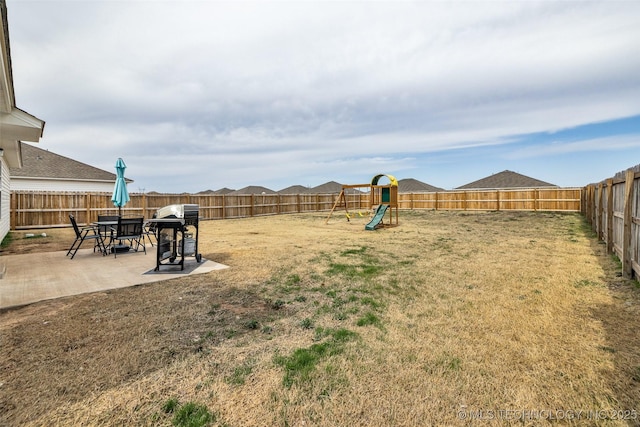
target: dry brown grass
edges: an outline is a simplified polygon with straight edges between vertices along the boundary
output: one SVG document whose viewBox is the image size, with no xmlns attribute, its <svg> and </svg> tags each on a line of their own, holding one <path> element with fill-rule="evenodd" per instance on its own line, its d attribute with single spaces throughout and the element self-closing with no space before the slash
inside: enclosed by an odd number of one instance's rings
<svg viewBox="0 0 640 427">
<path fill-rule="evenodd" d="M 479 410 L 484 410 L 482 425 L 546 425 L 548 415 L 571 416 L 573 410 L 586 412 L 553 424 L 595 425 L 595 417 L 619 414 L 587 411 L 640 411 L 639 292 L 634 283 L 616 276 L 617 265 L 592 235 L 579 215 L 544 213 L 402 211 L 399 227 L 367 232 L 362 221 L 349 223 L 337 215 L 325 226 L 323 214 L 290 215 L 200 223 L 200 249 L 204 256 L 232 267 L 199 276 L 40 303 L 0 314 L 0 425 L 171 425 L 171 416 L 161 409 L 169 399 L 205 404 L 216 418 L 214 426 L 357 425 L 393 426 L 466 425 Z M 295 354 L 325 349 L 306 373 L 285 370 L 283 363 Z M 637 425 L 637 420 L 613 420 L 606 425 Z M 353 333 L 342 341 L 332 338 L 338 331 Z M 47 244 L 65 238 L 64 230 Z"/>
</svg>

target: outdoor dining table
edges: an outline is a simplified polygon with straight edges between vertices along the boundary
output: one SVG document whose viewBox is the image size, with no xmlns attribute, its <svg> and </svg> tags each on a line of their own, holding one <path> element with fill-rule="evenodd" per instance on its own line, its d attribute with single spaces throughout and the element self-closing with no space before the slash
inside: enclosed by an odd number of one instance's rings
<svg viewBox="0 0 640 427">
<path fill-rule="evenodd" d="M 109 246 L 105 245 L 105 254 L 108 254 L 110 251 L 127 252 L 130 250 L 130 246 L 121 244 L 112 244 L 115 239 L 114 235 L 118 225 L 118 220 L 105 220 L 101 221 L 96 221 L 91 224 L 95 226 L 100 230 L 104 227 L 110 229 L 109 242 Z M 143 229 L 148 222 L 146 219 L 143 223 Z"/>
</svg>

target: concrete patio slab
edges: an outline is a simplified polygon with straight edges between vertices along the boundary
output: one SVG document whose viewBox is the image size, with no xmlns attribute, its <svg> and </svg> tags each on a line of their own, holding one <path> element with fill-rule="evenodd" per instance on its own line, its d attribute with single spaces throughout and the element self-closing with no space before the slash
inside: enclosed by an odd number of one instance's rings
<svg viewBox="0 0 640 427">
<path fill-rule="evenodd" d="M 209 260 L 203 260 L 199 265 L 192 256 L 185 258 L 185 270 L 181 271 L 166 267 L 155 273 L 153 271 L 156 265 L 155 248 L 147 248 L 147 254 L 140 252 L 119 254 L 117 258 L 112 255 L 104 256 L 89 249 L 80 249 L 72 261 L 65 251 L 3 256 L 0 260 L 5 269 L 4 275 L 0 282 L 0 309 L 24 305 L 44 300 L 80 294 L 132 286 L 196 274 L 200 274 L 229 267 Z"/>
</svg>

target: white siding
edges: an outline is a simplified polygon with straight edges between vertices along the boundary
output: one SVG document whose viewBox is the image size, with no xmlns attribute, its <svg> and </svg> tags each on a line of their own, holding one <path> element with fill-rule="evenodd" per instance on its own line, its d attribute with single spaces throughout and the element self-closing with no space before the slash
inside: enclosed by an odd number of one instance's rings
<svg viewBox="0 0 640 427">
<path fill-rule="evenodd" d="M 0 190 L 1 194 L 0 203 L 0 242 L 6 236 L 10 229 L 10 179 L 9 170 L 4 159 L 0 156 L 0 172 L 1 176 L 0 183 Z"/>
<path fill-rule="evenodd" d="M 67 192 L 113 192 L 115 182 L 86 181 L 76 180 L 37 179 L 29 178 L 13 177 L 11 180 L 11 191 L 44 191 Z"/>
</svg>

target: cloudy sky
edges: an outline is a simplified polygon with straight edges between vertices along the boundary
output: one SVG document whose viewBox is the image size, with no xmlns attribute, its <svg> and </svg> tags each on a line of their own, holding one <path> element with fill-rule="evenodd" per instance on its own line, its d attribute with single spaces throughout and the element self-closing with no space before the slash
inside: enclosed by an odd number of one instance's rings
<svg viewBox="0 0 640 427">
<path fill-rule="evenodd" d="M 192 192 L 259 185 L 277 190 L 293 185 L 315 186 L 333 180 L 344 183 L 365 183 L 379 173 L 417 179 L 448 190 L 507 169 L 562 186 L 580 186 L 600 181 L 640 162 L 640 2 L 634 1 L 463 1 L 209 1 L 7 0 L 16 105 L 47 122 L 40 147 L 112 172 L 117 157 L 125 159 L 131 191 Z"/>
</svg>

